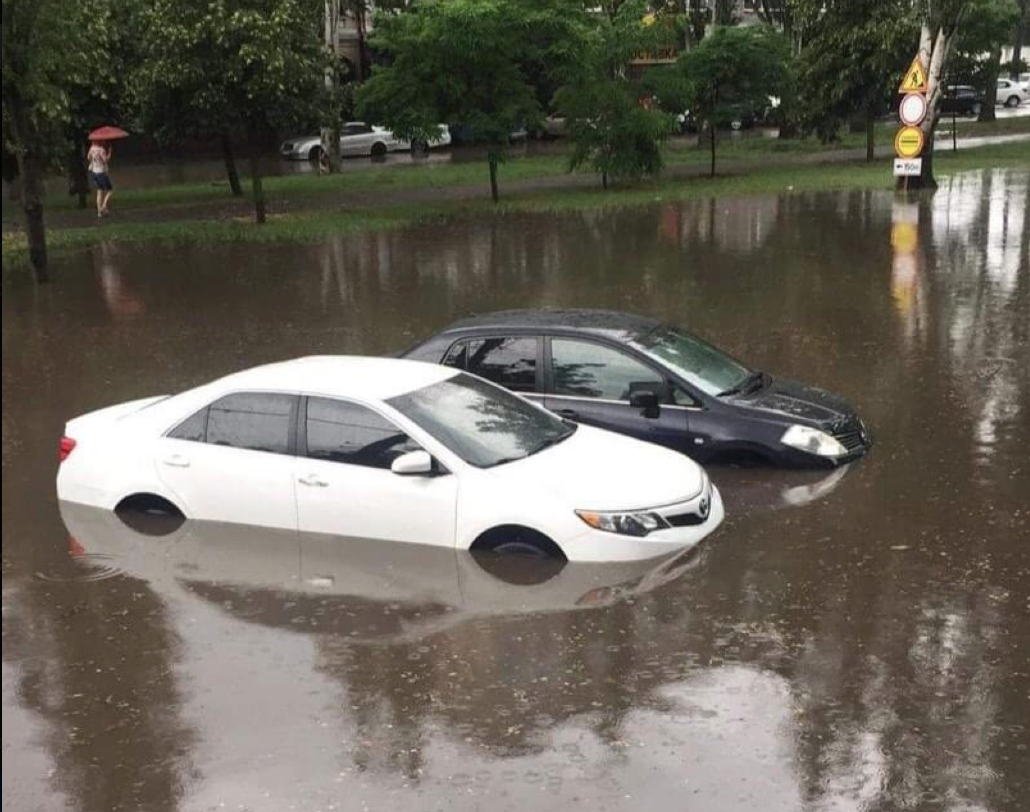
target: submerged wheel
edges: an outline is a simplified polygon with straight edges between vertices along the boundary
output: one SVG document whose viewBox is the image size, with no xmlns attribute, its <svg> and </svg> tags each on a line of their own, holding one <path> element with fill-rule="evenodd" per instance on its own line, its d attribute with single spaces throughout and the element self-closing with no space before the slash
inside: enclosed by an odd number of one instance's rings
<svg viewBox="0 0 1030 812">
<path fill-rule="evenodd" d="M 545 583 L 560 573 L 567 563 L 567 558 L 555 542 L 543 534 L 526 527 L 508 525 L 488 530 L 476 539 L 471 549 L 472 556 L 482 570 L 502 582 L 514 585 L 535 585 Z"/>
<path fill-rule="evenodd" d="M 163 497 L 150 493 L 136 493 L 122 499 L 115 508 L 115 513 L 125 525 L 144 535 L 153 536 L 164 536 L 174 532 L 185 522 L 185 517 L 178 507 Z"/>
<path fill-rule="evenodd" d="M 387 153 L 387 147 L 385 143 L 381 142 L 376 142 L 371 146 L 370 155 L 373 157 L 384 157 Z"/>
<path fill-rule="evenodd" d="M 471 546 L 472 551 L 522 556 L 536 558 L 552 558 L 564 561 L 568 560 L 557 544 L 545 535 L 528 527 L 513 525 L 505 525 L 490 529 L 479 536 Z"/>
<path fill-rule="evenodd" d="M 312 147 L 309 153 L 308 157 L 311 162 L 316 164 L 320 162 L 323 154 L 323 150 L 321 146 L 316 145 Z"/>
<path fill-rule="evenodd" d="M 1020 98 L 1016 95 L 1012 95 L 1006 100 L 1005 105 L 1006 107 L 1013 108 L 1019 106 L 1020 102 Z"/>
</svg>

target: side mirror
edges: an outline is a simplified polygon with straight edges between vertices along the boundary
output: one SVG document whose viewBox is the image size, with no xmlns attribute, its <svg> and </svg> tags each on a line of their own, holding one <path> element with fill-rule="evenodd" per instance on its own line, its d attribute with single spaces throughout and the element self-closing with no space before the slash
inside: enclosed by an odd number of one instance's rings
<svg viewBox="0 0 1030 812">
<path fill-rule="evenodd" d="M 432 473 L 433 466 L 432 459 L 429 453 L 423 450 L 416 450 L 404 454 L 394 459 L 391 465 L 391 472 L 400 475 L 424 475 Z"/>
<path fill-rule="evenodd" d="M 656 418 L 660 412 L 660 403 L 658 395 L 654 392 L 649 390 L 642 390 L 631 393 L 629 402 L 631 407 L 641 409 L 644 417 L 649 418 Z"/>
</svg>

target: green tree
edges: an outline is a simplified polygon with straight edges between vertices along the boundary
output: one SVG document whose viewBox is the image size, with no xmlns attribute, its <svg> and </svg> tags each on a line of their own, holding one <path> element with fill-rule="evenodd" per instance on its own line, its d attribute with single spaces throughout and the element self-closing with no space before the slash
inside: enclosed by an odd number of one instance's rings
<svg viewBox="0 0 1030 812">
<path fill-rule="evenodd" d="M 429 141 L 438 135 L 440 122 L 459 127 L 486 146 L 492 200 L 498 201 L 498 166 L 505 159 L 511 132 L 539 123 L 542 108 L 529 75 L 550 55 L 561 60 L 560 44 L 568 40 L 554 33 L 569 27 L 568 5 L 542 0 L 426 0 L 399 14 L 379 15 L 371 44 L 385 55 L 385 64 L 374 67 L 370 79 L 355 93 L 359 116 L 386 125 L 399 137 L 415 141 Z"/>
<path fill-rule="evenodd" d="M 902 73 L 912 57 L 918 29 L 918 23 L 909 0 L 832 0 L 823 5 L 822 13 L 808 24 L 805 44 L 800 60 L 799 85 L 805 89 L 801 119 L 803 128 L 818 135 L 824 142 L 836 138 L 843 123 L 859 114 L 864 122 L 866 134 L 866 159 L 874 159 L 874 126 L 876 119 L 887 110 L 895 97 Z"/>
<path fill-rule="evenodd" d="M 972 0 L 955 40 L 954 53 L 947 73 L 949 82 L 958 81 L 978 86 L 982 92 L 983 98 L 978 117 L 979 121 L 994 121 L 997 96 L 997 81 L 1001 73 L 1002 50 L 1020 19 L 1021 11 L 1015 0 Z"/>
<path fill-rule="evenodd" d="M 662 21 L 646 15 L 647 5 L 641 0 L 630 0 L 616 7 L 603 8 L 601 14 L 581 29 L 582 37 L 577 46 L 579 57 L 569 68 L 565 83 L 556 93 L 554 103 L 556 110 L 566 117 L 568 134 L 575 145 L 570 160 L 570 170 L 588 165 L 601 176 L 602 186 L 607 189 L 609 179 L 620 176 L 634 178 L 658 172 L 662 168 L 661 143 L 673 129 L 672 117 L 642 103 L 650 94 L 644 82 L 629 72 L 630 61 L 640 53 L 653 51 L 672 42 L 677 32 Z"/>
<path fill-rule="evenodd" d="M 48 265 L 41 179 L 45 171 L 67 157 L 66 129 L 71 121 L 70 96 L 88 82 L 102 63 L 105 43 L 104 6 L 97 0 L 2 0 L 2 89 L 4 146 L 15 156 L 22 185 L 22 206 L 31 267 L 38 282 L 48 281 Z"/>
<path fill-rule="evenodd" d="M 715 175 L 717 130 L 741 115 L 741 110 L 754 110 L 766 107 L 770 96 L 779 96 L 788 80 L 787 67 L 790 57 L 789 47 L 783 35 L 766 25 L 741 27 L 718 27 L 693 49 L 681 54 L 677 64 L 677 73 L 682 83 L 685 99 L 696 115 L 699 124 L 708 127 L 710 152 L 710 175 Z"/>
<path fill-rule="evenodd" d="M 145 119 L 159 136 L 174 137 L 188 131 L 222 136 L 224 146 L 230 147 L 228 136 L 233 130 L 246 132 L 256 223 L 266 221 L 266 205 L 262 183 L 261 154 L 273 131 L 314 117 L 326 58 L 320 35 L 322 4 L 313 0 L 155 0 L 145 13 L 146 58 L 136 78 L 136 95 Z"/>
</svg>

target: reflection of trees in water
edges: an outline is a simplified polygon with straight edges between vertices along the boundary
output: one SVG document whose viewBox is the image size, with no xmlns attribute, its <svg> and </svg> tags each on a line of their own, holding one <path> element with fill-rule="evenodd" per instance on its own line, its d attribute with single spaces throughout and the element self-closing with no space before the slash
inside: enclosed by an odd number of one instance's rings
<svg viewBox="0 0 1030 812">
<path fill-rule="evenodd" d="M 77 810 L 89 811 L 177 810 L 192 767 L 188 754 L 196 738 L 177 713 L 182 703 L 174 672 L 179 641 L 170 627 L 165 608 L 144 582 L 123 575 L 101 581 L 55 584 L 25 579 L 9 593 L 5 585 L 4 658 L 20 660 L 15 688 L 18 703 L 44 722 L 46 750 L 56 766 L 51 780 Z"/>
</svg>

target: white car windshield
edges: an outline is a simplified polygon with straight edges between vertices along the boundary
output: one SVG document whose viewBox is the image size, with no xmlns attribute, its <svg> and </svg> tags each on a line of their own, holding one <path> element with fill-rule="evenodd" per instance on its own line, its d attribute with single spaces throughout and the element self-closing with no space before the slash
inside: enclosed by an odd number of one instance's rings
<svg viewBox="0 0 1030 812">
<path fill-rule="evenodd" d="M 415 423 L 465 461 L 478 467 L 489 467 L 529 456 L 564 440 L 574 432 L 576 427 L 538 408 L 505 390 L 468 374 L 459 374 L 449 379 L 389 400 L 388 404 Z"/>
<path fill-rule="evenodd" d="M 752 373 L 749 369 L 711 345 L 694 336 L 671 329 L 660 327 L 631 342 L 635 346 L 705 393 L 715 395 L 732 390 L 740 385 Z"/>
</svg>

